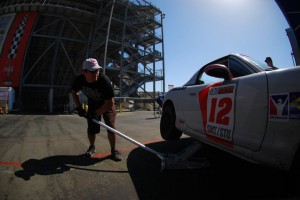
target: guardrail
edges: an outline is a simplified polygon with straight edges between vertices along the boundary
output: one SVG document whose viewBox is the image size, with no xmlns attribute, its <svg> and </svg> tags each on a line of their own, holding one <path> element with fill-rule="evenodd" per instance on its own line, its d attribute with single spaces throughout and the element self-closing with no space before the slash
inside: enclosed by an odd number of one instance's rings
<svg viewBox="0 0 300 200">
<path fill-rule="evenodd" d="M 135 111 L 142 110 L 153 111 L 154 107 L 154 101 L 156 101 L 152 98 L 143 98 L 125 97 L 116 97 L 115 100 L 116 107 L 118 112 L 131 111 Z"/>
<path fill-rule="evenodd" d="M 154 109 L 154 105 L 155 99 L 151 98 L 144 98 L 126 97 L 115 97 L 115 105 L 118 112 L 131 112 L 141 110 L 149 111 L 153 111 Z M 65 104 L 64 107 L 64 114 L 71 114 L 74 112 L 75 108 L 75 104 L 72 102 L 69 104 Z M 82 102 L 82 106 L 83 105 L 85 109 L 88 109 L 87 105 L 85 103 L 87 102 Z"/>
</svg>

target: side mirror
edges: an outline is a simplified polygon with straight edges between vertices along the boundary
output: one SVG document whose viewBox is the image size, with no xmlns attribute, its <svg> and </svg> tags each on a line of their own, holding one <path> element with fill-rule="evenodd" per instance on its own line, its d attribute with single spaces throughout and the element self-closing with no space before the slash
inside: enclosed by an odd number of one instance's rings
<svg viewBox="0 0 300 200">
<path fill-rule="evenodd" d="M 212 65 L 208 65 L 205 69 L 206 70 L 204 70 L 207 75 L 218 78 L 224 78 L 224 80 L 231 80 L 233 77 L 232 73 L 229 70 L 225 65 L 219 64 L 210 64 Z"/>
</svg>

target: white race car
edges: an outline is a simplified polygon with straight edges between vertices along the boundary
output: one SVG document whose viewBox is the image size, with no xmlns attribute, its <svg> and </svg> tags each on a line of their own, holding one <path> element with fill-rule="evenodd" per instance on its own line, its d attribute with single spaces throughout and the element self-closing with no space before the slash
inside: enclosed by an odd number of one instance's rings
<svg viewBox="0 0 300 200">
<path fill-rule="evenodd" d="M 160 130 L 162 138 L 166 140 L 176 140 L 180 138 L 183 133 L 202 142 L 215 147 L 249 161 L 278 169 L 287 171 L 299 165 L 300 159 L 300 66 L 289 68 L 273 70 L 266 65 L 258 62 L 247 56 L 238 54 L 231 54 L 207 64 L 198 70 L 187 83 L 180 87 L 176 87 L 166 93 L 163 106 L 163 112 L 160 124 Z"/>
</svg>

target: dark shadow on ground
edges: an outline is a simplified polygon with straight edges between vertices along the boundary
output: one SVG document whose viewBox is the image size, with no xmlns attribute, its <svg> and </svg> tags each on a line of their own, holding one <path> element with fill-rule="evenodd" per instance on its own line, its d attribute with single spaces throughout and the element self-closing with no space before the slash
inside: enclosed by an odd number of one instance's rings
<svg viewBox="0 0 300 200">
<path fill-rule="evenodd" d="M 141 148 L 134 149 L 129 155 L 127 166 L 138 195 L 140 200 L 151 199 L 224 199 L 228 198 L 233 199 L 300 199 L 300 175 L 291 176 L 287 173 L 271 169 L 247 162 L 229 154 L 205 145 L 194 155 L 197 157 L 206 157 L 210 163 L 210 167 L 198 169 L 166 170 L 161 173 L 161 161 L 157 156 Z M 194 141 L 190 138 L 186 138 L 178 141 L 168 141 L 151 144 L 147 146 L 159 152 L 168 153 L 178 153 Z"/>
<path fill-rule="evenodd" d="M 36 159 L 30 159 L 24 162 L 21 166 L 23 169 L 15 172 L 15 176 L 19 177 L 27 181 L 28 180 L 33 176 L 36 174 L 41 175 L 50 175 L 64 173 L 65 171 L 69 171 L 72 167 L 73 168 L 84 170 L 90 170 L 82 168 L 78 167 L 73 167 L 68 165 L 83 166 L 88 166 L 93 165 L 106 159 L 110 157 L 109 156 L 101 158 L 88 158 L 84 155 L 58 155 L 56 156 L 52 156 L 41 159 L 40 160 Z"/>
<path fill-rule="evenodd" d="M 147 120 L 152 120 L 157 119 L 159 118 L 153 117 L 149 118 L 144 118 Z"/>
</svg>

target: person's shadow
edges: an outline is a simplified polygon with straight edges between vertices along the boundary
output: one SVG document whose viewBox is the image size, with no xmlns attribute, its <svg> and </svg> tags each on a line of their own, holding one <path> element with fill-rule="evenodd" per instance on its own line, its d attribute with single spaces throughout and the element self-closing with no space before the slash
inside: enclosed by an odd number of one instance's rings
<svg viewBox="0 0 300 200">
<path fill-rule="evenodd" d="M 69 165 L 82 166 L 88 166 L 93 165 L 106 159 L 110 157 L 109 156 L 100 158 L 88 158 L 83 155 L 55 155 L 57 156 L 52 156 L 44 158 L 39 160 L 37 159 L 30 159 L 24 162 L 21 166 L 23 169 L 15 172 L 15 176 L 19 177 L 27 181 L 33 176 L 36 174 L 41 175 L 46 175 L 59 174 L 68 171 L 72 168 L 79 169 L 84 169 L 82 168 L 71 166 L 67 166 Z"/>
</svg>

